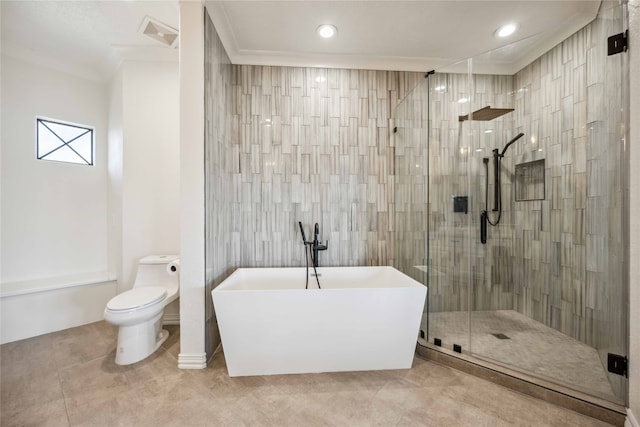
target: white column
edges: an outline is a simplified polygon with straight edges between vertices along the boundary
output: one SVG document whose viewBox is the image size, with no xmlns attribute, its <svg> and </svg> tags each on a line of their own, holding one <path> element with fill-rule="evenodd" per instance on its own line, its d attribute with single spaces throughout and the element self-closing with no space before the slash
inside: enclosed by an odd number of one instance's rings
<svg viewBox="0 0 640 427">
<path fill-rule="evenodd" d="M 180 295 L 181 331 L 180 342 L 179 367 L 185 369 L 202 369 L 206 367 L 205 337 L 205 306 L 204 207 L 204 23 L 204 6 L 200 0 L 179 0 L 180 12 L 179 76 L 180 84 L 180 166 L 181 170 L 180 199 L 180 248 L 181 256 Z"/>
</svg>

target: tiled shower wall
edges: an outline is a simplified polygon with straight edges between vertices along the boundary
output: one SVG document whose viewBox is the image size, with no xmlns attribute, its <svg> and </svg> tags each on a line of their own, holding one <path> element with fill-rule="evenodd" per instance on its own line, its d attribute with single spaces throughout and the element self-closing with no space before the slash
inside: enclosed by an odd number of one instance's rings
<svg viewBox="0 0 640 427">
<path fill-rule="evenodd" d="M 489 227 L 487 246 L 480 243 L 479 225 L 480 213 L 485 207 L 485 171 L 483 158 L 491 158 L 489 163 L 488 210 L 493 207 L 493 165 L 491 150 L 500 147 L 513 136 L 513 112 L 488 122 L 460 121 L 459 117 L 483 107 L 513 108 L 513 76 L 473 75 L 473 86 L 465 74 L 437 73 L 430 77 L 429 114 L 429 231 L 428 235 L 429 257 L 429 310 L 433 312 L 467 310 L 469 306 L 469 292 L 473 292 L 472 310 L 513 309 L 513 283 L 511 275 L 511 260 L 505 257 L 511 253 L 513 238 L 510 199 L 510 177 L 503 173 L 504 204 L 500 227 Z M 454 208 L 455 197 L 466 197 L 467 211 L 456 212 Z M 506 154 L 502 170 L 508 169 L 509 154 Z M 496 219 L 496 214 L 491 214 L 492 221 Z M 459 102 L 465 98 L 472 101 Z"/>
<path fill-rule="evenodd" d="M 517 147 L 516 158 L 524 161 L 540 157 L 545 159 L 546 198 L 541 204 L 534 202 L 518 202 L 514 203 L 516 250 L 514 254 L 514 285 L 515 309 L 528 316 L 598 349 L 606 367 L 606 352 L 620 353 L 625 350 L 626 322 L 625 239 L 629 232 L 623 228 L 624 180 L 624 129 L 625 125 L 622 74 L 624 56 L 607 56 L 607 37 L 622 30 L 621 13 L 617 2 L 603 2 L 598 18 L 590 24 L 515 75 L 516 103 L 516 130 L 526 133 L 526 143 Z M 613 386 L 620 393 L 624 387 Z M 620 378 L 609 377 L 614 382 Z"/>
</svg>

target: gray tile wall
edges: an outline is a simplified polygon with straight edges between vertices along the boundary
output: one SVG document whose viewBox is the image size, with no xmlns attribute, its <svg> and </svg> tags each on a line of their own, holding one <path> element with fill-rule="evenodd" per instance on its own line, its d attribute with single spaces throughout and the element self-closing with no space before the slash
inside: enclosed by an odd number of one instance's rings
<svg viewBox="0 0 640 427">
<path fill-rule="evenodd" d="M 399 101 L 424 78 L 424 73 L 232 65 L 207 14 L 205 14 L 205 100 L 206 282 L 207 354 L 211 355 L 220 341 L 209 292 L 238 267 L 281 267 L 306 265 L 297 221 L 302 221 L 310 239 L 314 222 L 320 224 L 320 239 L 329 241 L 329 249 L 319 255 L 320 265 L 390 265 L 393 261 L 394 149 L 390 135 L 391 113 Z"/>
<path fill-rule="evenodd" d="M 319 223 L 321 241 L 329 240 L 329 249 L 319 255 L 320 265 L 390 265 L 393 257 L 394 151 L 391 145 L 389 124 L 392 112 L 399 100 L 424 79 L 423 73 L 240 65 L 233 67 L 233 141 L 230 150 L 234 171 L 232 185 L 225 190 L 230 193 L 232 215 L 225 227 L 231 232 L 230 266 L 256 267 L 299 266 L 306 265 L 297 221 L 302 221 L 309 239 L 315 222 Z"/>
<path fill-rule="evenodd" d="M 513 136 L 513 112 L 488 122 L 458 121 L 460 116 L 487 106 L 498 108 L 514 108 L 513 76 L 474 75 L 470 86 L 467 74 L 436 74 L 430 77 L 429 142 L 429 307 L 432 312 L 467 310 L 470 302 L 469 291 L 473 292 L 472 308 L 476 310 L 513 308 L 513 282 L 511 277 L 512 265 L 505 255 L 510 253 L 513 245 L 513 234 L 510 226 L 512 209 L 509 204 L 511 183 L 509 176 L 503 173 L 502 186 L 505 200 L 500 227 L 489 227 L 487 245 L 480 244 L 479 225 L 480 212 L 485 208 L 485 171 L 482 157 L 491 157 L 491 150 L 500 147 Z M 468 197 L 468 213 L 453 211 L 453 197 Z M 489 164 L 489 211 L 493 205 L 493 160 Z M 471 98 L 471 102 L 458 102 L 464 98 Z M 495 221 L 496 214 L 490 216 Z M 507 166 L 505 161 L 503 172 Z"/>
<path fill-rule="evenodd" d="M 236 168 L 233 162 L 233 142 L 231 125 L 232 107 L 231 81 L 232 77 L 232 66 L 208 14 L 205 13 L 205 157 L 205 265 L 205 299 L 206 331 L 205 344 L 207 355 L 211 355 L 220 342 L 219 333 L 212 305 L 211 290 L 229 275 L 232 270 L 231 251 L 231 232 L 227 226 L 231 221 L 231 194 L 229 190 L 233 184 L 233 178 Z"/>
<path fill-rule="evenodd" d="M 605 366 L 607 351 L 618 353 L 625 350 L 626 318 L 626 284 L 624 276 L 624 241 L 627 234 L 623 227 L 623 192 L 624 112 L 622 74 L 622 56 L 608 57 L 606 50 L 608 36 L 622 31 L 621 10 L 612 2 L 604 2 L 596 20 L 515 75 L 516 101 L 516 131 L 525 132 L 529 142 L 518 147 L 516 153 L 520 158 L 530 158 L 539 153 L 545 157 L 547 196 L 539 208 L 530 202 L 516 203 L 516 239 L 521 240 L 524 248 L 531 247 L 530 257 L 514 254 L 525 269 L 516 269 L 514 296 L 517 310 L 566 334 L 598 349 Z M 619 378 L 610 377 L 617 395 L 625 396 Z"/>
<path fill-rule="evenodd" d="M 428 80 L 424 80 L 414 90 L 394 111 L 394 124 L 395 132 L 392 132 L 392 144 L 395 148 L 395 186 L 394 215 L 395 219 L 394 234 L 395 243 L 394 267 L 422 283 L 427 284 L 426 276 L 428 265 L 426 242 L 428 237 L 429 175 L 428 114 Z"/>
</svg>

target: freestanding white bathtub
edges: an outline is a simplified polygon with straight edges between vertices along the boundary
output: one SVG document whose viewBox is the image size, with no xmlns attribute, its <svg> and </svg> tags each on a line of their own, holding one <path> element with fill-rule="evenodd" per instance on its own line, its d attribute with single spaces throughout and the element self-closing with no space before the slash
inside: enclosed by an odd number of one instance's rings
<svg viewBox="0 0 640 427">
<path fill-rule="evenodd" d="M 427 290 L 423 285 L 391 267 L 324 267 L 317 269 L 322 289 L 318 289 L 314 276 L 309 278 L 309 289 L 305 290 L 305 268 L 239 268 L 211 292 L 213 300 L 229 375 L 237 376 L 411 368 Z"/>
</svg>

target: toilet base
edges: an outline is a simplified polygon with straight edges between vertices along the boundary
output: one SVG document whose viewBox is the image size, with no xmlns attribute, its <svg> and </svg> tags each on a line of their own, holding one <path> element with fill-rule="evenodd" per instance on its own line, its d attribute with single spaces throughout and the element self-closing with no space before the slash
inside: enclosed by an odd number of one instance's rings
<svg viewBox="0 0 640 427">
<path fill-rule="evenodd" d="M 161 329 L 162 323 L 163 311 L 148 321 L 138 324 L 126 326 L 120 326 L 118 333 L 118 340 L 115 361 L 117 365 L 127 365 L 135 363 L 144 359 L 153 353 L 165 342 L 169 335 L 167 330 Z"/>
</svg>

